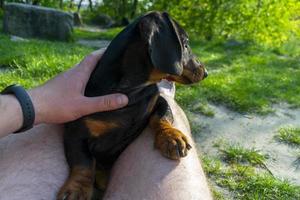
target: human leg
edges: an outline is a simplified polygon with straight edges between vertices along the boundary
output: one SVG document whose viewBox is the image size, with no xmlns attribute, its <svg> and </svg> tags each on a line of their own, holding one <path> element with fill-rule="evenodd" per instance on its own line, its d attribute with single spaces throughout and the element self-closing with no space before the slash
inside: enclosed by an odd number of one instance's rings
<svg viewBox="0 0 300 200">
<path fill-rule="evenodd" d="M 58 125 L 40 125 L 26 132 L 18 134 L 13 134 L 1 139 L 0 144 L 0 200 L 21 200 L 25 199 L 36 200 L 47 200 L 56 199 L 56 193 L 63 184 L 68 174 L 68 167 L 65 159 L 62 140 L 62 127 Z"/>
<path fill-rule="evenodd" d="M 148 127 L 140 137 L 135 140 L 122 154 L 116 162 L 111 174 L 111 178 L 104 199 L 109 200 L 194 200 L 208 200 L 212 199 L 207 182 L 206 178 L 203 171 L 197 154 L 195 145 L 192 143 L 193 148 L 189 151 L 187 156 L 178 161 L 170 160 L 162 156 L 158 150 L 154 148 L 154 134 Z M 172 98 L 167 98 L 172 110 L 174 117 L 174 126 L 180 130 L 188 136 L 190 141 L 192 141 L 188 122 L 183 112 L 178 106 Z"/>
</svg>

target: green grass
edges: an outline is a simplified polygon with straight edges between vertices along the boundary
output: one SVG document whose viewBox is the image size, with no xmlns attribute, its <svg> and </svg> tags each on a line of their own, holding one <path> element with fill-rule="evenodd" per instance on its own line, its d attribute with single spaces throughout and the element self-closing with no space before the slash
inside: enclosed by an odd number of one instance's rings
<svg viewBox="0 0 300 200">
<path fill-rule="evenodd" d="M 223 194 L 222 190 L 212 187 L 213 192 L 215 199 L 259 200 L 295 200 L 300 198 L 300 186 L 294 185 L 287 180 L 283 180 L 277 177 L 274 177 L 266 167 L 265 163 L 268 158 L 268 156 L 253 148 L 246 148 L 238 144 L 230 144 L 226 141 L 220 139 L 215 145 L 218 151 L 218 156 L 203 156 L 202 161 L 204 170 L 212 183 L 211 185 L 216 185 L 224 190 L 228 191 Z"/>
<path fill-rule="evenodd" d="M 226 162 L 232 164 L 249 164 L 253 166 L 265 166 L 264 162 L 268 159 L 268 155 L 263 154 L 258 150 L 254 148 L 245 148 L 243 147 L 239 144 L 224 144 L 218 147 L 218 149 L 221 154 L 221 158 Z"/>
<path fill-rule="evenodd" d="M 251 163 L 245 164 L 246 163 L 241 164 L 238 162 L 232 163 L 229 165 L 224 163 L 220 161 L 220 158 L 207 156 L 203 156 L 202 161 L 204 169 L 209 178 L 209 180 L 218 186 L 224 189 L 229 191 L 231 197 L 226 198 L 226 195 L 219 191 L 214 188 L 212 188 L 215 199 L 223 199 L 258 200 L 279 200 L 283 199 L 290 200 L 295 200 L 300 198 L 300 187 L 292 184 L 286 180 L 282 180 L 273 176 L 269 173 L 256 169 Z"/>
<path fill-rule="evenodd" d="M 191 111 L 196 112 L 194 113 L 199 113 L 208 117 L 214 117 L 215 114 L 213 110 L 208 104 L 209 103 L 204 103 L 200 102 L 196 104 L 192 107 Z"/>
<path fill-rule="evenodd" d="M 275 139 L 279 141 L 293 146 L 296 146 L 300 147 L 300 128 L 294 127 L 283 127 L 278 130 L 276 136 L 275 134 Z"/>
<path fill-rule="evenodd" d="M 250 165 L 254 167 L 260 167 L 268 171 L 272 176 L 272 172 L 269 170 L 265 164 L 266 160 L 270 157 L 266 154 L 263 154 L 261 151 L 254 148 L 246 148 L 244 147 L 239 144 L 231 144 L 227 142 L 221 141 L 220 142 L 215 144 L 214 146 L 217 147 L 220 154 L 221 159 L 225 162 L 229 164 L 248 165 Z"/>
<path fill-rule="evenodd" d="M 0 73 L 0 90 L 6 86 L 15 83 L 20 84 L 27 88 L 31 88 L 45 82 L 46 81 L 57 74 L 71 67 L 82 59 L 94 49 L 72 43 L 57 42 L 31 39 L 27 42 L 15 42 L 11 41 L 9 36 L 0 33 L 0 69 L 5 69 L 5 71 Z M 96 39 L 94 38 L 110 39 L 123 28 L 115 28 L 107 32 L 96 32 L 98 33 L 75 30 L 75 38 L 85 38 Z"/>
<path fill-rule="evenodd" d="M 265 49 L 256 45 L 244 43 L 237 46 L 230 46 L 225 42 L 202 42 L 192 43 L 193 51 L 198 55 L 200 59 L 207 67 L 210 74 L 208 78 L 200 83 L 189 87 L 181 86 L 178 88 L 177 99 L 184 107 L 189 108 L 200 101 L 208 101 L 218 104 L 222 104 L 235 111 L 242 112 L 265 114 L 272 112 L 271 104 L 282 102 L 286 102 L 295 107 L 300 107 L 300 45 L 300 41 L 294 41 L 280 48 L 274 49 Z"/>
<path fill-rule="evenodd" d="M 20 84 L 28 88 L 33 87 L 44 82 L 55 75 L 71 67 L 82 59 L 86 55 L 92 51 L 93 49 L 71 43 L 53 42 L 38 40 L 29 40 L 29 42 L 12 42 L 9 37 L 0 33 L 0 68 L 6 68 L 5 72 L 0 73 L 0 89 L 1 89 L 10 84 L 15 83 Z"/>
<path fill-rule="evenodd" d="M 74 34 L 73 36 L 75 40 L 82 39 L 90 39 L 88 40 L 101 39 L 112 40 L 115 36 L 116 35 L 124 28 L 122 27 L 115 27 L 117 28 L 112 28 L 106 31 L 100 32 L 94 32 L 88 31 L 84 29 L 80 28 L 74 28 Z"/>
</svg>

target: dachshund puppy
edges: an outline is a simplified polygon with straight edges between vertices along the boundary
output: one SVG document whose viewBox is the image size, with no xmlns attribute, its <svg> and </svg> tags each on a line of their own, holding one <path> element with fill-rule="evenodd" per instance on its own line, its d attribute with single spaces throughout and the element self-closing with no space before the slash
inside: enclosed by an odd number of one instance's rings
<svg viewBox="0 0 300 200">
<path fill-rule="evenodd" d="M 190 84 L 198 82 L 206 77 L 207 73 L 203 65 L 197 61 L 189 46 L 187 33 L 165 12 L 152 12 L 138 18 L 115 37 L 108 47 L 91 76 L 85 91 L 85 95 L 90 97 L 104 95 L 117 92 L 126 94 L 129 99 L 128 106 L 118 110 L 93 114 L 72 122 L 65 124 L 64 142 L 67 161 L 70 167 L 70 175 L 58 194 L 58 199 L 79 200 L 92 199 L 94 183 L 99 188 L 105 188 L 109 172 L 114 162 L 122 152 L 144 129 L 148 124 L 155 132 L 155 147 L 167 158 L 177 160 L 187 155 L 188 151 L 191 147 L 187 138 L 183 133 L 172 126 L 173 117 L 167 101 L 160 96 L 156 83 L 164 79 L 184 84 Z"/>
</svg>

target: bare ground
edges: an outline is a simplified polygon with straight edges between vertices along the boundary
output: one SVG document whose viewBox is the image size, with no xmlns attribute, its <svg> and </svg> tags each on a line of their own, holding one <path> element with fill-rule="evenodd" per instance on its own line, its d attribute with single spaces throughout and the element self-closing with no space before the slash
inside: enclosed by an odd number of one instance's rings
<svg viewBox="0 0 300 200">
<path fill-rule="evenodd" d="M 239 144 L 245 147 L 258 149 L 270 156 L 266 164 L 268 168 L 276 177 L 290 180 L 293 183 L 300 184 L 300 175 L 299 162 L 296 155 L 299 149 L 278 142 L 273 138 L 279 128 L 283 126 L 300 126 L 300 109 L 290 109 L 287 104 L 279 104 L 273 106 L 275 112 L 266 116 L 249 115 L 245 115 L 234 112 L 220 106 L 211 105 L 215 113 L 213 118 L 193 113 L 189 113 L 191 122 L 196 128 L 194 135 L 197 145 L 197 147 L 202 154 L 215 155 L 217 154 L 217 149 L 213 145 L 220 139 L 230 142 Z"/>
</svg>

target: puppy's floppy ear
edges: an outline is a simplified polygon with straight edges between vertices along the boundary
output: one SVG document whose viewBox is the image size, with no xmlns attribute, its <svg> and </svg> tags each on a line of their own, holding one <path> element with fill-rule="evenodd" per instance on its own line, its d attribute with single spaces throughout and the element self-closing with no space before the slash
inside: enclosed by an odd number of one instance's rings
<svg viewBox="0 0 300 200">
<path fill-rule="evenodd" d="M 131 42 L 133 42 L 137 37 L 135 36 L 139 33 L 136 30 L 136 28 L 137 24 L 140 19 L 141 18 L 138 18 L 123 30 L 113 39 L 109 45 L 101 58 L 98 63 L 96 67 L 92 73 L 89 80 L 87 84 L 85 95 L 88 95 L 89 91 L 93 91 L 97 90 L 94 88 L 99 88 L 98 81 L 101 79 L 103 74 L 107 74 L 109 72 L 113 71 L 114 74 L 117 74 L 119 70 L 117 65 L 113 63 L 115 63 L 119 60 L 124 52 Z M 115 76 L 107 80 L 101 87 L 106 89 L 110 87 L 115 83 L 119 82 L 119 77 Z M 111 79 L 114 78 L 116 79 Z"/>
<path fill-rule="evenodd" d="M 182 49 L 181 42 L 179 38 L 178 34 L 174 25 L 167 13 L 161 13 L 155 12 L 147 15 L 140 19 L 139 25 L 140 33 L 142 38 L 148 45 L 148 51 L 153 65 L 157 68 L 163 72 L 174 75 L 182 75 L 183 67 L 181 62 L 182 56 Z"/>
</svg>

